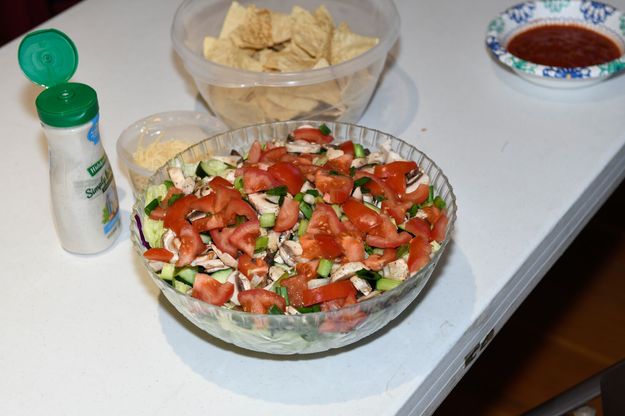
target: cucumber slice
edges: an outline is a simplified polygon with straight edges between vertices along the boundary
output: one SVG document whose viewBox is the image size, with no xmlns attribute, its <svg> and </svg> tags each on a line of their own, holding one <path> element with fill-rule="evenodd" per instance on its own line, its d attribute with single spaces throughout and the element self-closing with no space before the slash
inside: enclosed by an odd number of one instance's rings
<svg viewBox="0 0 625 416">
<path fill-rule="evenodd" d="M 306 219 L 310 220 L 310 219 L 312 216 L 313 210 L 311 206 L 305 202 L 301 201 L 299 207 L 301 212 L 302 212 Z"/>
<path fill-rule="evenodd" d="M 197 272 L 194 268 L 186 267 L 185 267 L 181 269 L 175 274 L 175 277 L 177 281 L 181 281 L 188 284 L 189 285 L 193 286 Z"/>
<path fill-rule="evenodd" d="M 259 219 L 260 226 L 264 228 L 270 228 L 274 226 L 275 224 L 276 219 L 276 215 L 273 213 L 266 213 L 261 215 Z"/>
<path fill-rule="evenodd" d="M 325 277 L 329 276 L 330 273 L 333 265 L 333 262 L 327 259 L 321 259 L 318 266 L 317 270 L 317 274 L 321 276 Z"/>
<path fill-rule="evenodd" d="M 301 219 L 299 223 L 298 230 L 298 237 L 302 237 L 305 234 L 308 227 L 309 221 L 306 219 Z"/>
<path fill-rule="evenodd" d="M 228 276 L 232 273 L 233 269 L 232 268 L 229 268 L 221 270 L 215 272 L 211 274 L 211 277 L 216 280 L 223 284 L 227 281 Z"/>
<path fill-rule="evenodd" d="M 369 208 L 375 211 L 375 212 L 379 213 L 382 211 L 378 207 L 370 203 L 366 202 L 364 202 L 364 205 Z"/>
<path fill-rule="evenodd" d="M 355 144 L 354 145 L 354 157 L 357 158 L 362 158 L 366 157 L 365 151 L 362 145 L 357 143 Z"/>
<path fill-rule="evenodd" d="M 192 288 L 193 287 L 183 282 L 174 279 L 173 284 L 173 288 L 182 293 L 187 294 Z"/>
<path fill-rule="evenodd" d="M 255 252 L 259 252 L 264 250 L 267 248 L 268 244 L 268 236 L 261 236 L 256 239 L 255 246 Z"/>
<path fill-rule="evenodd" d="M 381 278 L 376 281 L 376 289 L 380 291 L 387 291 L 392 289 L 398 286 L 402 283 L 402 281 L 385 278 Z"/>
<path fill-rule="evenodd" d="M 211 159 L 209 160 L 200 162 L 197 168 L 201 168 L 203 172 L 207 175 L 212 176 L 219 176 L 225 173 L 225 172 L 230 166 L 225 163 L 215 159 Z M 200 176 L 202 175 L 197 175 Z"/>
<path fill-rule="evenodd" d="M 175 265 L 170 263 L 164 263 L 161 271 L 159 275 L 160 278 L 167 281 L 172 281 L 174 277 L 175 271 Z"/>
</svg>

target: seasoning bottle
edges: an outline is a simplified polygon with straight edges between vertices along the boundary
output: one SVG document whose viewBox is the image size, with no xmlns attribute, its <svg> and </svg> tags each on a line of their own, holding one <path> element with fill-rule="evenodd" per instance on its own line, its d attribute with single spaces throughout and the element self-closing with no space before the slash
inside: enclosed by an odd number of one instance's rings
<svg viewBox="0 0 625 416">
<path fill-rule="evenodd" d="M 120 233 L 120 218 L 117 192 L 111 166 L 100 141 L 99 126 L 99 109 L 96 91 L 88 85 L 68 82 L 76 70 L 78 59 L 76 47 L 69 37 L 54 28 L 29 33 L 21 42 L 18 52 L 20 66 L 28 78 L 35 83 L 47 87 L 36 98 L 36 108 L 48 143 L 50 168 L 49 173 L 53 216 L 56 228 L 62 247 L 69 252 L 83 254 L 97 253 L 111 246 Z"/>
</svg>

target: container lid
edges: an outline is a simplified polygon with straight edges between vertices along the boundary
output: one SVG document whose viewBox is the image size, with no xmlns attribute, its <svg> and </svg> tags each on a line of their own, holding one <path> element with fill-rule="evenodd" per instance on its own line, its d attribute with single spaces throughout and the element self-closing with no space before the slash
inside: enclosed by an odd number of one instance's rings
<svg viewBox="0 0 625 416">
<path fill-rule="evenodd" d="M 68 81 L 75 72 L 78 64 L 78 55 L 76 47 L 70 38 L 61 31 L 54 29 L 45 29 L 29 33 L 20 43 L 18 51 L 18 60 L 21 68 L 27 77 L 33 82 L 46 87 L 51 87 Z"/>
<path fill-rule="evenodd" d="M 99 110 L 96 91 L 88 85 L 77 83 L 62 83 L 62 84 L 51 87 L 40 93 L 36 100 L 36 105 L 40 120 L 47 125 L 55 127 L 69 127 L 81 125 L 90 121 L 97 115 Z"/>
</svg>

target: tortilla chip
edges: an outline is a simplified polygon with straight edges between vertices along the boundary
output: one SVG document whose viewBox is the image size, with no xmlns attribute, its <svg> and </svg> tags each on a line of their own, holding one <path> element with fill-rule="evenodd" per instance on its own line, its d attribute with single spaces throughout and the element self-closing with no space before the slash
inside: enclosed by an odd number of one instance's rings
<svg viewBox="0 0 625 416">
<path fill-rule="evenodd" d="M 349 27 L 344 21 L 335 29 L 332 40 L 330 51 L 330 63 L 333 65 L 343 62 L 356 57 L 362 54 L 374 46 L 379 42 L 380 39 L 358 35 L 352 32 Z"/>
<path fill-rule="evenodd" d="M 289 72 L 305 70 L 315 65 L 316 60 L 308 55 L 306 52 L 293 43 L 289 43 L 284 49 L 278 52 L 272 51 L 267 53 L 263 65 L 267 70 L 275 70 L 283 72 Z"/>
<path fill-rule="evenodd" d="M 305 51 L 312 57 L 317 59 L 323 57 L 327 59 L 333 30 L 331 24 L 328 26 L 324 12 L 319 12 L 323 19 L 319 20 L 308 11 L 298 6 L 294 6 L 292 10 L 293 24 L 291 30 L 292 42 Z"/>
<path fill-rule="evenodd" d="M 211 106 L 215 112 L 227 124 L 232 127 L 240 127 L 246 125 L 260 123 L 266 121 L 265 116 L 257 101 L 256 88 L 229 88 L 225 87 L 209 86 L 208 93 Z"/>
<path fill-rule="evenodd" d="M 290 15 L 285 14 L 276 12 L 271 12 L 271 21 L 272 39 L 274 44 L 279 44 L 287 41 L 291 39 L 291 27 L 293 23 L 293 20 Z"/>
<path fill-rule="evenodd" d="M 327 67 L 330 65 L 328 61 L 324 58 L 320 58 L 314 65 L 312 68 L 313 69 L 318 69 Z"/>
<path fill-rule="evenodd" d="M 245 20 L 246 14 L 246 8 L 240 5 L 237 1 L 233 1 L 228 11 L 223 24 L 222 29 L 219 36 L 220 39 L 224 39 L 228 37 L 232 31 L 242 24 Z"/>
<path fill-rule="evenodd" d="M 207 59 L 219 64 L 236 68 L 260 72 L 263 70 L 263 66 L 256 60 L 252 57 L 244 50 L 239 48 L 229 39 L 220 39 L 209 37 L 204 38 L 204 55 Z"/>
<path fill-rule="evenodd" d="M 233 30 L 229 36 L 236 45 L 241 48 L 262 49 L 273 46 L 272 31 L 271 12 L 266 9 L 257 9 L 253 4 L 247 7 L 244 22 Z"/>
</svg>

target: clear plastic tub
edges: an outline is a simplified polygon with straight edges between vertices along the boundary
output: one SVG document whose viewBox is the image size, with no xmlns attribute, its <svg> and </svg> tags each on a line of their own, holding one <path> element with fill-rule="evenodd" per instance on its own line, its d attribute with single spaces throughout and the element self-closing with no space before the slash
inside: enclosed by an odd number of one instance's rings
<svg viewBox="0 0 625 416">
<path fill-rule="evenodd" d="M 231 0 L 186 0 L 175 13 L 172 29 L 173 46 L 194 80 L 200 93 L 207 103 L 211 111 L 231 127 L 267 122 L 297 119 L 355 122 L 361 117 L 375 89 L 389 51 L 399 35 L 400 18 L 392 0 L 313 1 L 259 0 L 250 2 L 260 7 L 289 14 L 294 4 L 312 11 L 322 4 L 326 6 L 337 25 L 344 20 L 356 34 L 379 38 L 379 44 L 357 57 L 339 64 L 319 69 L 279 73 L 256 72 L 228 67 L 211 62 L 203 57 L 203 41 L 206 36 L 218 36 Z"/>
<path fill-rule="evenodd" d="M 134 195 L 138 197 L 141 193 L 156 170 L 147 168 L 138 164 L 133 155 L 141 145 L 144 148 L 157 141 L 162 143 L 172 140 L 184 141 L 190 146 L 224 131 L 228 128 L 219 120 L 205 113 L 190 111 L 173 111 L 160 113 L 149 116 L 134 123 L 122 132 L 117 142 L 117 153 L 127 169 L 132 186 Z M 162 163 L 175 156 L 176 154 L 162 156 L 168 158 Z"/>
</svg>

